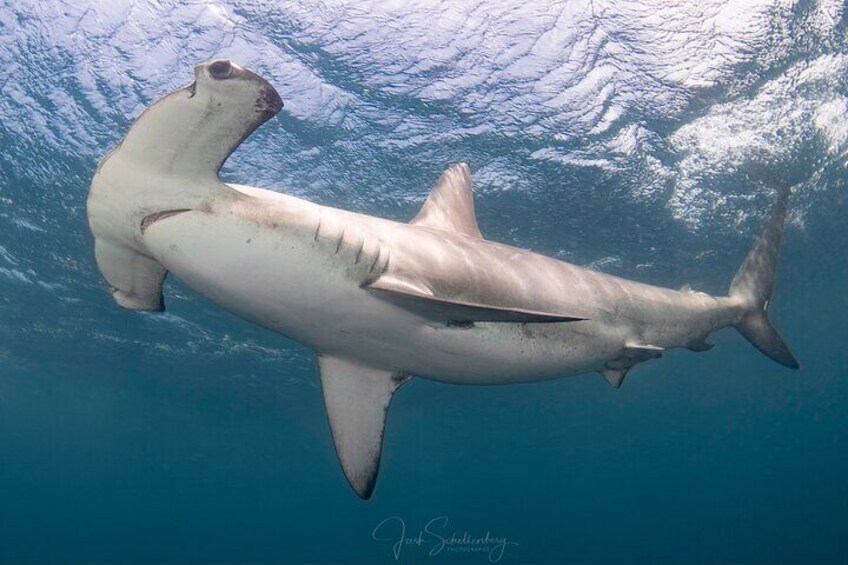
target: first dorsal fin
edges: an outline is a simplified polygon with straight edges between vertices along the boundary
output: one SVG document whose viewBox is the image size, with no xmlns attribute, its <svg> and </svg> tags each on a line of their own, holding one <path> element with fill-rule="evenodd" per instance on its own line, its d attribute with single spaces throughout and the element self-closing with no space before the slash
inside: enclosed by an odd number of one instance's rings
<svg viewBox="0 0 848 565">
<path fill-rule="evenodd" d="M 461 234 L 478 239 L 483 239 L 477 224 L 472 194 L 471 175 L 469 166 L 464 163 L 459 163 L 448 168 L 438 180 L 421 210 L 411 223 L 417 225 Z"/>
</svg>

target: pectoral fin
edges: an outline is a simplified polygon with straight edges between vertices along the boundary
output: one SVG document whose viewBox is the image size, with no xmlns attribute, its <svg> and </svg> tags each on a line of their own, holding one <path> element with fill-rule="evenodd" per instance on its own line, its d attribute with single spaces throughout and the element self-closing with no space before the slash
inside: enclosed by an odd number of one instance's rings
<svg viewBox="0 0 848 565">
<path fill-rule="evenodd" d="M 339 460 L 348 481 L 356 493 L 363 499 L 369 499 L 374 489 L 379 468 L 386 415 L 393 393 L 410 378 L 391 371 L 368 368 L 357 363 L 334 357 L 319 355 L 318 360 L 320 375 L 328 417 Z"/>
<path fill-rule="evenodd" d="M 569 313 L 547 312 L 537 311 L 520 308 L 486 304 L 435 296 L 425 285 L 390 275 L 384 275 L 365 287 L 369 290 L 378 291 L 382 297 L 403 308 L 427 318 L 448 323 L 487 322 L 542 323 L 573 322 L 587 319 L 587 317 Z"/>
</svg>

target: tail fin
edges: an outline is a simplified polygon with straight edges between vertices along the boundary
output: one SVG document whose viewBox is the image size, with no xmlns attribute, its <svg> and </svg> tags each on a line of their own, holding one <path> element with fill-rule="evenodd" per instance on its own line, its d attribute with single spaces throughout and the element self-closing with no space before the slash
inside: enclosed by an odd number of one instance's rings
<svg viewBox="0 0 848 565">
<path fill-rule="evenodd" d="M 729 294 L 743 304 L 745 311 L 740 320 L 736 323 L 736 327 L 744 337 L 763 353 L 775 361 L 789 368 L 798 369 L 800 365 L 780 336 L 770 323 L 767 315 L 767 311 L 773 288 L 775 269 L 784 226 L 790 189 L 784 185 L 770 217 L 766 223 L 761 234 L 732 281 Z"/>
</svg>

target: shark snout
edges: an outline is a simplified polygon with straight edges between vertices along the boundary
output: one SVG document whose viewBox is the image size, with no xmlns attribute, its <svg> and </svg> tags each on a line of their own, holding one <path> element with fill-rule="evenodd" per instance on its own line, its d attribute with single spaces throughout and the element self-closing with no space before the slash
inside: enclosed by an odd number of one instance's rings
<svg viewBox="0 0 848 565">
<path fill-rule="evenodd" d="M 262 97 L 257 108 L 263 112 L 273 115 L 280 111 L 284 105 L 283 101 L 279 94 L 273 86 L 266 82 L 266 86 L 261 90 Z"/>
</svg>

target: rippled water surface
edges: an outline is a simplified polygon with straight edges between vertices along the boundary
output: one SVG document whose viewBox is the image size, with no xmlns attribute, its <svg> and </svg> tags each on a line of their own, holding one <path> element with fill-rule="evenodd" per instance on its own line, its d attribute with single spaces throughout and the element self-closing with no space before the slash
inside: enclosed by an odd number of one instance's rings
<svg viewBox="0 0 848 565">
<path fill-rule="evenodd" d="M 845 291 L 848 274 L 848 9 L 842 0 L 475 2 L 163 2 L 0 0 L 0 561 L 394 562 L 392 542 L 373 540 L 375 527 L 388 518 L 402 519 L 411 538 L 438 516 L 450 521 L 439 532 L 508 538 L 503 562 L 840 562 L 848 553 L 848 301 Z M 350 492 L 336 464 L 311 351 L 235 318 L 173 280 L 166 285 L 167 314 L 138 314 L 117 309 L 96 269 L 85 214 L 86 193 L 96 164 L 150 102 L 191 81 L 193 65 L 219 56 L 238 61 L 270 79 L 287 103 L 284 111 L 251 137 L 224 166 L 225 179 L 279 190 L 325 204 L 403 221 L 413 217 L 438 175 L 451 163 L 467 160 L 473 169 L 479 224 L 486 237 L 653 284 L 724 293 L 775 195 L 746 165 L 758 161 L 795 186 L 771 316 L 803 364 L 802 372 L 787 371 L 762 356 L 733 331 L 720 334 L 709 354 L 677 351 L 634 370 L 622 389 L 614 392 L 599 375 L 514 387 L 459 387 L 418 380 L 405 388 L 392 404 L 381 475 L 374 499 L 365 504 Z M 398 562 L 486 563 L 488 555 L 448 543 L 440 552 L 429 537 L 401 546 Z"/>
</svg>

